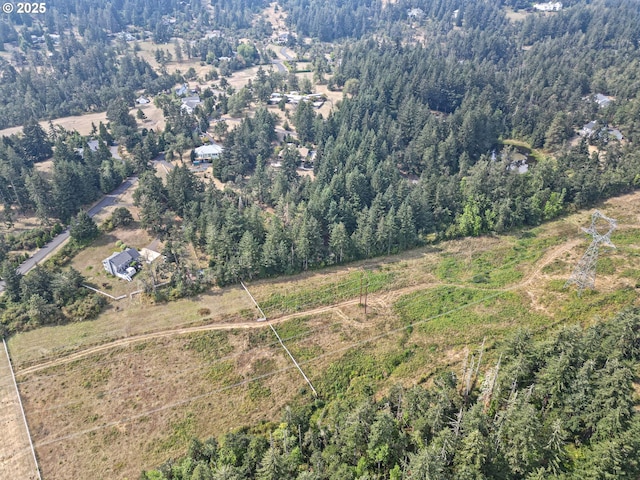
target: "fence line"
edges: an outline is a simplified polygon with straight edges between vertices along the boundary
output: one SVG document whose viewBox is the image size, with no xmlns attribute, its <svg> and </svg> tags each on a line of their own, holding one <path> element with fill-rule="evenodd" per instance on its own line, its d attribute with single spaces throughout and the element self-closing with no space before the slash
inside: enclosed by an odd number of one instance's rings
<svg viewBox="0 0 640 480">
<path fill-rule="evenodd" d="M 304 372 L 287 347 L 286 347 L 281 338 L 271 323 L 269 323 L 270 328 L 276 336 L 281 345 L 287 353 L 293 362 L 296 367 L 300 372 L 303 377 L 309 385 L 316 399 L 318 396 L 317 392 L 309 379 Z"/>
<path fill-rule="evenodd" d="M 259 311 L 262 317 L 257 320 L 257 321 L 261 322 L 262 321 L 266 321 L 266 316 L 260 307 L 257 302 L 251 294 L 243 282 L 241 281 L 240 283 L 251 299 Z"/>
<path fill-rule="evenodd" d="M 42 480 L 40 471 L 36 456 L 35 451 L 27 421 L 16 380 L 8 350 L 6 342 L 4 338 L 3 339 L 4 349 L 6 354 L 13 382 L 16 392 L 22 416 L 27 433 L 32 454 L 36 469 L 38 479 Z"/>
<path fill-rule="evenodd" d="M 84 284 L 80 285 L 99 294 L 100 294 L 110 298 L 117 301 L 123 299 L 127 297 L 127 295 L 122 295 L 118 297 L 115 297 L 107 293 L 97 289 Z"/>
<path fill-rule="evenodd" d="M 286 346 L 277 332 L 271 323 L 269 321 L 269 325 L 279 342 L 280 344 L 289 356 L 294 364 L 310 387 L 316 399 L 318 396 L 317 392 L 311 382 L 302 369 L 294 357 Z M 251 299 L 256 306 L 262 316 L 256 321 L 267 321 L 266 316 L 257 302 L 242 281 L 240 283 Z"/>
</svg>

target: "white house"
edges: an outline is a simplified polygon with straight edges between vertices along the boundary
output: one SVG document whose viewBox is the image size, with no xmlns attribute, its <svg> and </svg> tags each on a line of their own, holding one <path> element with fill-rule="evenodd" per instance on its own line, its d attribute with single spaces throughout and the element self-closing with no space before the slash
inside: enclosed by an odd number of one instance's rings
<svg viewBox="0 0 640 480">
<path fill-rule="evenodd" d="M 219 158 L 223 151 L 223 147 L 215 143 L 211 143 L 198 147 L 194 150 L 195 154 L 195 159 L 199 161 L 205 161 L 210 162 L 215 159 Z"/>
<path fill-rule="evenodd" d="M 151 103 L 149 102 L 151 101 L 147 98 L 143 96 L 141 96 L 136 99 L 136 104 L 140 104 L 142 105 Z"/>
<path fill-rule="evenodd" d="M 536 10 L 546 12 L 558 11 L 562 10 L 563 6 L 564 5 L 560 2 L 549 2 L 545 3 L 542 3 L 534 4 L 533 7 Z"/>
<path fill-rule="evenodd" d="M 195 96 L 187 97 L 182 100 L 181 110 L 188 114 L 193 114 L 197 105 L 201 103 L 200 97 L 196 94 Z"/>
<path fill-rule="evenodd" d="M 104 267 L 107 272 L 119 278 L 131 281 L 133 276 L 137 273 L 136 265 L 140 257 L 138 251 L 132 248 L 128 248 L 121 252 L 116 252 L 102 262 Z"/>
</svg>

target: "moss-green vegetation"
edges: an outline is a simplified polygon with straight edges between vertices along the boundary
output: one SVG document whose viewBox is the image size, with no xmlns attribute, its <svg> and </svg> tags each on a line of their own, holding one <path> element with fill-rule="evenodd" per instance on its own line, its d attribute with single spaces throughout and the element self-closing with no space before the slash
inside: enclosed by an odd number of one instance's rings
<svg viewBox="0 0 640 480">
<path fill-rule="evenodd" d="M 522 280 L 527 267 L 534 265 L 544 254 L 546 249 L 558 244 L 562 240 L 557 237 L 537 235 L 536 229 L 521 233 L 519 237 L 502 237 L 505 242 L 498 246 L 476 253 L 470 251 L 464 254 L 454 253 L 445 253 L 436 267 L 434 272 L 437 278 L 447 283 L 463 283 L 474 284 L 479 287 L 488 288 L 504 287 Z"/>
<path fill-rule="evenodd" d="M 206 359 L 215 359 L 228 354 L 233 351 L 233 347 L 228 343 L 228 333 L 222 332 L 211 331 L 209 332 L 199 333 L 190 335 L 185 345 L 185 349 L 194 351 L 200 354 Z"/>
<path fill-rule="evenodd" d="M 316 286 L 312 285 L 299 287 L 292 285 L 287 286 L 284 292 L 272 293 L 267 299 L 257 299 L 268 318 L 275 315 L 304 310 L 324 305 L 328 305 L 356 297 L 368 290 L 368 293 L 373 293 L 387 288 L 397 274 L 393 271 L 381 269 L 358 272 L 354 272 L 336 282 L 330 282 Z"/>
<path fill-rule="evenodd" d="M 419 332 L 429 334 L 455 334 L 450 339 L 450 344 L 473 342 L 479 341 L 489 330 L 495 334 L 512 329 L 514 325 L 533 327 L 542 324 L 549 320 L 545 317 L 534 313 L 516 292 L 506 291 L 493 291 L 445 286 L 416 292 L 402 297 L 395 303 L 395 309 L 405 325 L 413 325 Z"/>
<path fill-rule="evenodd" d="M 282 340 L 286 342 L 288 340 L 294 339 L 305 336 L 310 330 L 310 329 L 307 323 L 309 317 L 300 317 L 278 324 L 275 328 Z"/>
</svg>

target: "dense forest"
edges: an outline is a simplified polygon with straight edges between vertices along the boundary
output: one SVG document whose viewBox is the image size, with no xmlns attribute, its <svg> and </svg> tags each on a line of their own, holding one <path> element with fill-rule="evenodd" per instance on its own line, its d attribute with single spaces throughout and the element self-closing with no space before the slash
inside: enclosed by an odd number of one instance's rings
<svg viewBox="0 0 640 480">
<path fill-rule="evenodd" d="M 399 251 L 435 239 L 504 231 L 552 219 L 568 209 L 587 207 L 602 199 L 631 190 L 640 182 L 640 156 L 633 148 L 640 132 L 637 113 L 640 106 L 637 83 L 639 63 L 630 60 L 637 52 L 636 26 L 640 20 L 638 4 L 623 0 L 572 3 L 552 15 L 526 14 L 521 21 L 511 22 L 500 3 L 439 1 L 412 5 L 420 12 L 409 17 L 408 4 L 400 2 L 379 8 L 375 2 L 345 2 L 338 8 L 378 12 L 364 15 L 362 32 L 353 29 L 349 43 L 339 44 L 332 67 L 316 47 L 306 50 L 316 67 L 332 72 L 328 87 L 342 90 L 345 96 L 326 119 L 318 115 L 309 103 L 302 102 L 289 116 L 297 136 L 287 139 L 316 151 L 313 181 L 296 170 L 303 161 L 295 147 L 278 147 L 280 168 L 269 167 L 275 157 L 277 117 L 263 106 L 270 93 L 299 87 L 296 76 L 262 71 L 246 88 L 219 94 L 204 90 L 202 106 L 189 116 L 169 94 L 155 98 L 167 118 L 166 132 L 144 136 L 135 131 L 135 120 L 125 111 L 135 89 L 154 82 L 156 89 L 175 84 L 179 76 L 155 73 L 134 52 L 115 57 L 113 51 L 83 44 L 70 35 L 60 40 L 77 46 L 53 49 L 73 66 L 77 55 L 111 55 L 82 65 L 110 65 L 111 72 L 86 73 L 88 83 L 114 77 L 103 99 L 98 89 L 81 90 L 97 98 L 91 105 L 105 105 L 111 120 L 110 132 L 134 154 L 134 170 L 142 172 L 156 153 L 165 150 L 171 159 L 199 141 L 194 132 L 207 130 L 211 119 L 229 112 L 241 116 L 251 101 L 257 104 L 256 112 L 229 131 L 221 130 L 225 151 L 213 166 L 213 174 L 231 187 L 221 191 L 203 183 L 186 169 L 179 169 L 164 185 L 149 174 L 142 177 L 139 199 L 144 227 L 175 242 L 189 241 L 209 256 L 212 278 L 221 285 L 244 278 L 274 275 Z M 234 47 L 222 37 L 194 40 L 189 55 L 214 64 Z M 321 3 L 291 1 L 282 5 L 294 30 L 322 38 L 303 18 Z M 544 151 L 528 158 L 526 172 L 518 170 L 520 151 L 504 139 L 514 139 Z M 26 186 L 2 193 L 5 205 L 28 203 Z M 260 54 L 248 43 L 236 57 L 237 68 L 260 59 Z M 55 207 L 64 210 L 52 216 L 67 221 L 83 202 L 77 199 Z M 579 127 L 594 119 L 602 127 L 598 135 L 576 137 Z M 47 116 L 34 93 L 32 110 L 14 106 L 19 115 Z M 22 168 L 9 166 L 2 175 L 9 181 L 24 182 Z M 197 7 L 178 9 L 168 3 L 157 14 L 160 20 L 172 11 L 199 12 Z M 118 29 L 132 22 L 125 4 L 119 11 Z M 597 92 L 616 99 L 604 108 L 592 99 Z M 623 132 L 623 141 L 609 135 L 607 125 L 614 125 Z M 17 84 L 22 85 L 31 67 L 15 72 Z M 117 167 L 100 167 L 117 176 Z M 91 184 L 99 186 L 95 167 Z M 246 3 L 249 12 L 260 3 Z M 184 21 L 167 24 L 178 29 Z M 116 177 L 102 187 L 119 183 Z M 189 194 L 178 193 L 186 184 Z M 342 36 L 334 25 L 335 39 Z"/>
<path fill-rule="evenodd" d="M 587 207 L 606 197 L 632 190 L 640 181 L 640 156 L 633 148 L 640 132 L 639 119 L 638 73 L 636 28 L 640 18 L 638 5 L 625 0 L 574 2 L 552 15 L 527 14 L 518 23 L 509 20 L 501 3 L 440 1 L 411 5 L 415 11 L 409 19 L 409 4 L 400 2 L 381 7 L 376 2 L 355 0 L 338 5 L 362 20 L 349 36 L 356 38 L 337 47 L 338 60 L 330 68 L 322 54 L 324 73 L 332 70 L 329 87 L 343 89 L 344 97 L 326 119 L 316 114 L 311 105 L 302 101 L 289 118 L 295 129 L 294 141 L 316 151 L 313 181 L 296 170 L 303 161 L 296 148 L 278 146 L 280 169 L 270 168 L 277 142 L 275 115 L 262 106 L 272 91 L 298 88 L 296 76 L 263 71 L 243 89 L 216 94 L 206 89 L 194 114 L 186 114 L 172 95 L 156 96 L 168 122 L 165 132 L 138 132 L 135 119 L 128 113 L 136 89 L 157 93 L 184 79 L 180 74 L 157 73 L 125 45 L 85 33 L 79 38 L 65 30 L 91 14 L 98 20 L 87 27 L 111 35 L 133 27 L 152 31 L 161 25 L 177 33 L 188 23 L 206 30 L 209 9 L 166 2 L 142 17 L 149 3 L 125 1 L 107 5 L 66 3 L 46 18 L 46 24 L 4 19 L 3 35 L 26 42 L 39 33 L 57 32 L 59 45 L 45 35 L 45 47 L 24 44 L 28 64 L 18 69 L 5 61 L 2 70 L 5 92 L 2 119 L 9 124 L 26 121 L 25 134 L 4 139 L 0 149 L 0 193 L 5 212 L 34 210 L 44 223 L 54 218 L 66 224 L 84 205 L 118 185 L 129 173 L 147 171 L 151 159 L 164 150 L 170 159 L 199 143 L 197 132 L 207 131 L 211 119 L 229 112 L 240 116 L 252 100 L 259 107 L 231 131 L 221 130 L 225 151 L 213 166 L 213 174 L 231 187 L 221 191 L 205 184 L 185 168 L 177 168 L 164 185 L 149 173 L 141 177 L 138 198 L 143 226 L 178 244 L 187 240 L 209 256 L 212 278 L 221 285 L 247 278 L 275 275 L 399 251 L 433 239 L 504 231 L 554 218 L 567 209 Z M 92 109 L 106 109 L 110 125 L 94 129 L 100 146 L 79 156 L 75 151 L 88 143 L 75 135 L 57 139 L 55 130 L 45 134 L 32 119 Z M 219 66 L 218 58 L 238 48 L 233 69 L 261 60 L 261 55 L 250 43 L 239 45 L 219 35 L 202 39 L 203 30 L 193 32 L 186 55 Z M 291 26 L 299 33 L 324 38 L 309 22 L 311 12 L 327 7 L 318 2 L 283 2 Z M 517 150 L 503 141 L 511 138 L 554 154 L 530 156 L 527 172 L 518 171 Z M 212 2 L 212 8 L 250 13 L 263 6 L 262 2 Z M 599 134 L 568 142 L 580 126 L 593 119 L 603 126 Z M 116 140 L 124 144 L 131 155 L 127 162 L 113 162 L 106 147 Z M 45 180 L 32 166 L 54 153 L 54 176 Z M 591 99 L 598 92 L 616 100 L 604 109 Z M 623 142 L 606 134 L 609 123 L 621 129 Z M 338 26 L 327 23 L 334 39 L 344 36 Z M 343 23 L 345 15 L 331 17 Z M 44 68 L 50 75 L 35 75 Z"/>
<path fill-rule="evenodd" d="M 208 254 L 216 282 L 223 284 L 245 278 L 283 273 L 404 250 L 429 238 L 443 238 L 503 231 L 552 219 L 567 209 L 587 207 L 606 197 L 632 190 L 640 180 L 640 157 L 633 147 L 637 134 L 638 90 L 630 90 L 625 78 L 634 78 L 638 64 L 626 60 L 636 50 L 631 27 L 640 17 L 638 6 L 625 2 L 580 5 L 554 16 L 530 16 L 516 28 L 491 4 L 469 4 L 460 14 L 465 19 L 457 29 L 446 13 L 440 29 L 430 30 L 428 45 L 368 38 L 344 46 L 331 83 L 346 93 L 338 108 L 325 119 L 318 116 L 310 105 L 302 102 L 291 116 L 299 143 L 317 150 L 313 182 L 296 171 L 302 161 L 297 150 L 287 147 L 280 152 L 280 169 L 268 168 L 273 148 L 275 118 L 262 108 L 226 135 L 224 154 L 213 166 L 214 175 L 235 185 L 223 192 L 203 185 L 179 205 L 167 200 L 164 205 L 184 218 L 186 238 Z M 604 125 L 615 122 L 625 133 L 624 143 L 606 135 L 570 140 L 579 125 L 596 118 Z M 517 138 L 554 154 L 530 159 L 527 172 L 517 170 L 517 150 L 502 143 L 504 138 Z M 616 101 L 603 110 L 590 98 L 596 91 L 615 95 Z M 620 30 L 602 39 L 603 16 Z M 256 80 L 250 93 L 254 95 L 266 81 Z M 273 207 L 276 214 L 268 214 L 257 205 Z M 576 58 L 587 72 L 576 71 Z M 153 227 L 169 233 L 168 224 Z M 589 146 L 598 147 L 600 154 L 589 152 Z M 550 65 L 549 49 L 557 53 Z"/>
<path fill-rule="evenodd" d="M 251 20 L 259 8 L 264 7 L 265 1 L 227 0 L 213 3 L 211 12 L 199 1 L 192 1 L 190 5 L 175 0 L 159 2 L 144 0 L 105 2 L 92 1 L 77 2 L 55 1 L 48 3 L 48 12 L 40 19 L 16 13 L 0 18 L 0 51 L 10 44 L 20 48 L 11 50 L 11 59 L 0 58 L 0 128 L 26 124 L 31 119 L 50 119 L 93 111 L 104 111 L 113 99 L 124 99 L 131 105 L 138 89 L 151 96 L 169 89 L 184 79 L 179 75 L 169 74 L 165 68 L 158 72 L 136 52 L 136 41 L 150 40 L 159 45 L 169 44 L 179 38 L 185 40 L 176 50 L 176 59 L 187 58 L 200 58 L 210 64 L 220 67 L 219 57 L 229 56 L 233 60 L 221 66 L 228 74 L 261 59 L 255 51 L 255 59 L 233 57 L 232 52 L 238 48 L 237 40 L 247 29 L 252 28 Z M 222 28 L 227 29 L 229 38 L 217 37 L 205 39 L 205 33 Z M 156 58 L 163 66 L 174 57 L 170 52 L 159 49 L 163 56 Z"/>
<path fill-rule="evenodd" d="M 492 365 L 483 365 L 484 374 L 477 377 L 472 366 L 460 375 L 451 371 L 439 373 L 431 386 L 393 387 L 379 399 L 374 398 L 358 383 L 323 381 L 324 386 L 341 384 L 339 393 L 326 403 L 319 400 L 313 404 L 285 409 L 280 423 L 247 428 L 202 442 L 194 438 L 184 459 L 167 462 L 156 470 L 143 473 L 141 478 L 148 480 L 257 479 L 351 479 L 360 478 L 423 479 L 535 479 L 638 478 L 640 468 L 636 453 L 640 445 L 640 418 L 636 409 L 633 383 L 640 358 L 640 311 L 634 310 L 622 313 L 610 321 L 587 328 L 565 327 L 542 341 L 534 341 L 527 332 L 519 332 L 492 353 Z"/>
</svg>

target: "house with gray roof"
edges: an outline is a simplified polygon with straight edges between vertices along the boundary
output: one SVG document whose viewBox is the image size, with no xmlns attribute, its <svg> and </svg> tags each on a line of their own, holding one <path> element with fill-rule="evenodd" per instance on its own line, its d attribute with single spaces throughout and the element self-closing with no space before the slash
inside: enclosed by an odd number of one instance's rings
<svg viewBox="0 0 640 480">
<path fill-rule="evenodd" d="M 599 93 L 595 95 L 594 96 L 594 101 L 598 104 L 600 108 L 605 108 L 609 106 L 612 102 L 613 101 L 612 97 L 608 96 Z"/>
<path fill-rule="evenodd" d="M 213 161 L 215 159 L 219 158 L 223 151 L 223 147 L 214 142 L 198 147 L 194 151 L 196 160 L 202 162 L 202 161 L 209 162 Z"/>
<path fill-rule="evenodd" d="M 201 104 L 200 96 L 196 95 L 184 98 L 182 100 L 181 110 L 189 114 L 193 114 L 197 106 Z"/>
<path fill-rule="evenodd" d="M 119 278 L 129 281 L 131 281 L 133 276 L 137 273 L 137 266 L 139 263 L 140 254 L 136 249 L 128 248 L 121 252 L 116 252 L 103 261 L 103 266 L 107 272 Z"/>
</svg>

